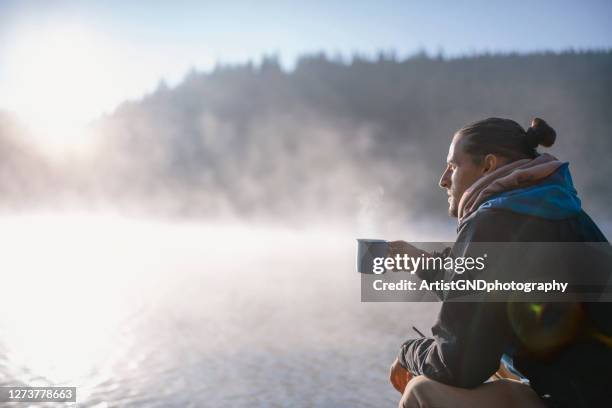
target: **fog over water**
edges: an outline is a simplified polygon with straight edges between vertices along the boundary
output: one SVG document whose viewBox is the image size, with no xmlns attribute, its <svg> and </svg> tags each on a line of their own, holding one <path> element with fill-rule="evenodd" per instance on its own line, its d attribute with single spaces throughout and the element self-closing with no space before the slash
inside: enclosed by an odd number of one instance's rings
<svg viewBox="0 0 612 408">
<path fill-rule="evenodd" d="M 428 329 L 438 307 L 434 304 L 369 304 L 360 302 L 359 276 L 355 271 L 355 242 L 351 231 L 315 229 L 294 230 L 253 225 L 151 222 L 104 216 L 44 216 L 2 218 L 1 243 L 5 253 L 0 262 L 7 291 L 1 300 L 0 324 L 3 335 L 0 345 L 0 369 L 4 373 L 0 384 L 75 385 L 83 407 L 105 402 L 112 406 L 223 406 L 231 403 L 240 406 L 288 406 L 298 401 L 315 406 L 368 406 L 394 403 L 397 397 L 387 381 L 387 370 L 400 343 L 411 335 L 410 325 Z"/>
</svg>

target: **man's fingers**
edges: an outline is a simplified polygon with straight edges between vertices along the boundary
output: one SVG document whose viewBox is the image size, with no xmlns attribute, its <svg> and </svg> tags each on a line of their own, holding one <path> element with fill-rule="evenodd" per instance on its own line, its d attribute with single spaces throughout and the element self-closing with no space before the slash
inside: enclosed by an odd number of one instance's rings
<svg viewBox="0 0 612 408">
<path fill-rule="evenodd" d="M 394 388 L 399 391 L 399 386 L 397 382 L 397 375 L 393 364 L 390 368 L 389 379 Z"/>
<path fill-rule="evenodd" d="M 403 394 L 404 391 L 406 387 L 407 383 L 404 379 L 398 378 L 397 377 L 394 387 L 399 393 Z"/>
<path fill-rule="evenodd" d="M 405 388 L 407 384 L 407 379 L 405 375 L 402 375 L 402 373 L 395 369 L 395 366 L 392 366 L 390 370 L 390 382 L 391 382 L 393 386 L 398 392 L 403 393 Z"/>
<path fill-rule="evenodd" d="M 399 383 L 397 378 L 393 378 L 395 379 L 392 382 L 393 386 L 398 392 L 403 393 L 403 391 L 400 383 Z"/>
<path fill-rule="evenodd" d="M 395 257 L 395 255 L 404 253 L 405 252 L 406 244 L 408 244 L 404 241 L 392 241 L 388 243 L 387 256 L 391 257 Z"/>
</svg>

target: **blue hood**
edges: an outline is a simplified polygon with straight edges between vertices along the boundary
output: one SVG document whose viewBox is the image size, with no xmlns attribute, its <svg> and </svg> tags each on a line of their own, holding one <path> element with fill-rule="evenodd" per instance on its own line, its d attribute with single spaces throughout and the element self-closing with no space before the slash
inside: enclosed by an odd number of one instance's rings
<svg viewBox="0 0 612 408">
<path fill-rule="evenodd" d="M 538 184 L 529 187 L 507 191 L 494 195 L 481 204 L 478 208 L 492 208 L 509 210 L 517 213 L 535 216 L 555 220 L 570 218 L 581 212 L 581 202 L 574 187 L 567 163 L 565 163 L 552 174 L 544 179 Z"/>
</svg>

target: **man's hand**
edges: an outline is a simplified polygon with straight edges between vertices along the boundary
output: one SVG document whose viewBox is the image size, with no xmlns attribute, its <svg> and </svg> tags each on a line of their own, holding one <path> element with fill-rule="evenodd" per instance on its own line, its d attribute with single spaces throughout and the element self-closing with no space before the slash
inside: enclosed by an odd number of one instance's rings
<svg viewBox="0 0 612 408">
<path fill-rule="evenodd" d="M 396 390 L 403 394 L 404 391 L 408 383 L 412 378 L 412 375 L 405 369 L 401 366 L 397 357 L 390 368 L 390 372 L 389 377 L 390 381 Z"/>
<path fill-rule="evenodd" d="M 427 257 L 431 255 L 425 251 L 418 248 L 406 242 L 406 241 L 399 240 L 397 241 L 388 241 L 387 257 L 394 257 L 399 254 L 401 258 L 405 255 L 410 257 L 415 258 L 423 255 Z"/>
<path fill-rule="evenodd" d="M 417 257 L 421 255 L 429 256 L 430 254 L 423 250 L 419 249 L 405 241 L 400 240 L 396 241 L 389 241 L 388 244 L 387 256 L 393 257 L 397 254 L 401 255 L 406 254 L 411 257 Z"/>
</svg>

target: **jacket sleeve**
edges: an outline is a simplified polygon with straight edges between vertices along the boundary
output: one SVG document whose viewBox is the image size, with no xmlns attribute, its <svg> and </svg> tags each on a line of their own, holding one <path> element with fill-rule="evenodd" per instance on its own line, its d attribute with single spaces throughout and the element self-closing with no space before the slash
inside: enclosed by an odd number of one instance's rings
<svg viewBox="0 0 612 408">
<path fill-rule="evenodd" d="M 424 375 L 432 379 L 449 385 L 467 388 L 478 386 L 485 381 L 498 369 L 507 339 L 507 320 L 505 303 L 467 302 L 450 302 L 446 301 L 442 304 L 436 324 L 432 327 L 433 338 L 410 339 L 402 345 L 398 358 L 401 365 L 414 375 Z M 490 227 L 478 230 L 482 221 L 475 218 L 461 230 L 454 248 L 459 246 L 462 255 L 469 253 L 469 241 L 494 241 L 500 237 L 487 237 Z"/>
<path fill-rule="evenodd" d="M 423 375 L 440 382 L 450 385 L 467 388 L 475 387 L 487 380 L 498 368 L 504 349 L 504 327 L 499 327 L 505 316 L 499 314 L 505 309 L 499 307 L 504 303 L 476 303 L 444 302 L 437 321 L 432 329 L 433 338 L 412 339 L 403 344 L 398 357 L 401 365 L 414 375 Z"/>
</svg>

